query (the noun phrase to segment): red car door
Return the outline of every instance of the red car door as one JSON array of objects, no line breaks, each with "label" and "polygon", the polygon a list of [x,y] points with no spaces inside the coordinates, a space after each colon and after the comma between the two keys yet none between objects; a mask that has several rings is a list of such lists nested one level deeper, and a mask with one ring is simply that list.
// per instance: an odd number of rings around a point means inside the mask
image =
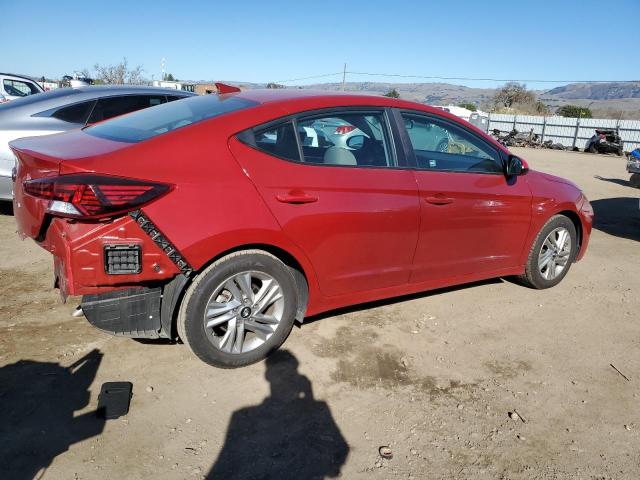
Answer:
[{"label": "red car door", "polygon": [[321,289],[325,295],[330,296],[394,286],[408,282],[417,241],[420,210],[416,183],[411,170],[395,168],[396,159],[384,110],[353,111],[349,109],[329,114],[317,114],[256,128],[230,140],[231,151],[253,181],[287,236],[304,251],[314,266]]},{"label": "red car door", "polygon": [[525,177],[505,178],[499,152],[490,144],[461,126],[434,116],[403,111],[402,116],[404,126],[414,153],[415,175],[419,190],[421,214],[420,234],[414,262],[414,271],[411,278],[412,282],[447,279],[484,272],[488,274],[512,267],[516,267],[527,235],[531,217],[531,193]]}]

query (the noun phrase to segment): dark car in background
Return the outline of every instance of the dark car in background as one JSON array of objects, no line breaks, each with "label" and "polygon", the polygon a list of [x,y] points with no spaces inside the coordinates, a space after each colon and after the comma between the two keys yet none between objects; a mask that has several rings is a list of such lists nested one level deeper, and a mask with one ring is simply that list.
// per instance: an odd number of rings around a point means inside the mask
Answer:
[{"label": "dark car in background", "polygon": [[153,87],[123,86],[88,86],[77,88],[64,88],[25,97],[0,105],[0,200],[12,200],[12,170],[15,164],[15,158],[8,146],[8,142],[17,138],[53,134],[79,128],[121,115],[186,97],[196,95],[189,92]]}]

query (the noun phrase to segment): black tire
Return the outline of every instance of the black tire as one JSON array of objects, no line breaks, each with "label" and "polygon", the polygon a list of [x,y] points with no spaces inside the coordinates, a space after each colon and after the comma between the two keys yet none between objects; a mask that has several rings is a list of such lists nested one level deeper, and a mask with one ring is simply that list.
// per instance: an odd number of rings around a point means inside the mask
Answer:
[{"label": "black tire", "polygon": [[[200,359],[210,365],[222,368],[235,368],[245,366],[260,361],[279,348],[291,332],[297,309],[298,297],[295,280],[289,268],[276,257],[262,250],[247,250],[233,253],[216,261],[197,276],[186,292],[181,304],[177,321],[178,336],[193,352]],[[275,279],[281,287],[284,299],[284,308],[281,321],[273,334],[260,346],[251,351],[240,353],[228,353],[218,349],[209,339],[204,324],[204,311],[211,296],[215,289],[231,276],[244,271],[256,271],[266,273]]]},{"label": "black tire", "polygon": [[640,188],[640,174],[638,173],[635,173],[631,174],[629,182],[632,187],[636,188]]},{"label": "black tire", "polygon": [[[569,218],[563,215],[555,215],[549,219],[541,229],[532,245],[526,262],[524,274],[518,276],[519,281],[526,286],[536,289],[544,289],[552,287],[558,284],[565,277],[569,270],[571,265],[575,260],[577,253],[577,234],[575,226]],[[570,236],[571,248],[569,258],[565,267],[559,275],[550,280],[544,278],[538,267],[538,257],[543,243],[549,234],[555,229],[561,227],[567,228]]]}]

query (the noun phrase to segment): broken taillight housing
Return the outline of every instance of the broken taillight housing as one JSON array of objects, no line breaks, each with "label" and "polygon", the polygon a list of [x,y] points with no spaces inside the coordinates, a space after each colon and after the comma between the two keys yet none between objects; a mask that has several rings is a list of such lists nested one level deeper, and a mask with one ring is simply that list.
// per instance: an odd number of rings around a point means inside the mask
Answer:
[{"label": "broken taillight housing", "polygon": [[49,200],[48,212],[56,216],[91,219],[113,216],[133,210],[167,193],[173,187],[169,185],[118,177],[90,174],[72,174],[52,177],[47,177],[29,180],[24,182],[24,191],[29,195]]}]

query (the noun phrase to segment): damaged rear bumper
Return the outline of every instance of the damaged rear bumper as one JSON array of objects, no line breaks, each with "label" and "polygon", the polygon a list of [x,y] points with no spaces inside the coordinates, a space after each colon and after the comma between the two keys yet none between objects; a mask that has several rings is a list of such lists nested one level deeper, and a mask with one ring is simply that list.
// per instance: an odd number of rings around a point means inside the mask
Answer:
[{"label": "damaged rear bumper", "polygon": [[118,336],[152,339],[160,338],[175,339],[176,335],[174,319],[179,301],[188,282],[187,276],[179,275],[165,285],[153,287],[143,287],[111,291],[106,293],[85,295],[82,298],[81,309],[88,321],[97,328],[105,332]]}]

